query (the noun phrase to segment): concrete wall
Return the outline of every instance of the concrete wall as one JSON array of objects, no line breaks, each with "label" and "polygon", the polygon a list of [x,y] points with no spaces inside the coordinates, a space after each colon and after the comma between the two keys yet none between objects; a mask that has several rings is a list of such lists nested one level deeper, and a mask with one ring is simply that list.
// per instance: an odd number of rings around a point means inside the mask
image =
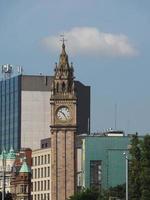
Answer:
[{"label": "concrete wall", "polygon": [[40,140],[46,138],[50,137],[50,127],[49,129],[50,121],[50,105],[49,101],[50,97],[50,92],[48,91],[22,91],[21,96],[22,99],[21,104],[21,147],[26,147],[34,149],[38,149],[40,146]]}]

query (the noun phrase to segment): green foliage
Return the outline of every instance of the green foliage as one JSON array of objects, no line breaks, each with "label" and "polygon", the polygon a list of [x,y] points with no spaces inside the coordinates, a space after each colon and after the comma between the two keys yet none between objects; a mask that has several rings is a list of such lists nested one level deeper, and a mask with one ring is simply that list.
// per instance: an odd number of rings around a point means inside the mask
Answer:
[{"label": "green foliage", "polygon": [[149,200],[150,198],[150,136],[148,135],[145,136],[143,140],[140,141],[136,133],[135,137],[134,135],[131,142],[131,147],[130,151],[131,157],[129,165],[129,199],[132,200]]},{"label": "green foliage", "polygon": [[126,192],[125,184],[121,185],[119,185],[115,187],[111,187],[108,192],[110,198],[111,197],[117,197],[119,199],[124,200],[125,198],[125,190]]},{"label": "green foliage", "polygon": [[111,197],[116,197],[121,200],[125,200],[125,184],[123,185],[119,185],[115,187],[113,187],[108,190],[104,190],[100,192],[97,190],[93,188],[94,189],[84,189],[80,192],[75,194],[75,195],[70,197],[68,200],[108,200],[110,196]]},{"label": "green foliage", "polygon": [[141,184],[140,176],[141,172],[141,153],[140,142],[138,136],[138,134],[137,134],[133,136],[131,142],[131,147],[130,152],[131,158],[129,164],[129,195],[131,200],[137,200],[141,198],[141,190],[140,192]]},{"label": "green foliage", "polygon": [[141,177],[140,175],[141,179],[141,200],[149,200],[150,198],[150,136],[148,135],[146,136],[145,136],[141,146],[142,147],[142,151],[141,166]]},{"label": "green foliage", "polygon": [[77,193],[73,196],[70,197],[69,200],[100,200],[99,197],[100,193],[96,190],[92,189],[83,189],[81,192]]}]

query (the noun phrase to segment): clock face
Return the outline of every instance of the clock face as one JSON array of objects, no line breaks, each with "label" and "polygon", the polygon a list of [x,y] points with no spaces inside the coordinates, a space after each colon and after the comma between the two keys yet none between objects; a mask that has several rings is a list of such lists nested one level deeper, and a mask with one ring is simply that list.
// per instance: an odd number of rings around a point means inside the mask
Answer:
[{"label": "clock face", "polygon": [[71,118],[71,114],[68,107],[64,106],[62,107],[60,107],[57,111],[57,118],[60,120],[65,122],[66,121],[70,120]]}]

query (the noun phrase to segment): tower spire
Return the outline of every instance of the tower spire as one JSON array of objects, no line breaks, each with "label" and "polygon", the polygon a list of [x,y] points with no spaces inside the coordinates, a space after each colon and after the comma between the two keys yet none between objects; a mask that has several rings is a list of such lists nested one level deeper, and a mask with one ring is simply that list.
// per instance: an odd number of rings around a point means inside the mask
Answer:
[{"label": "tower spire", "polygon": [[70,93],[74,91],[74,74],[73,63],[69,64],[68,57],[68,56],[65,49],[65,41],[64,36],[61,41],[62,41],[62,48],[61,53],[59,59],[59,63],[57,64],[56,62],[55,67],[55,72],[53,84],[53,93],[58,94],[62,93],[63,94]]},{"label": "tower spire", "polygon": [[62,55],[63,53],[66,54],[65,49],[65,41],[68,41],[66,40],[65,40],[64,35],[61,35],[62,39],[59,40],[62,42]]},{"label": "tower spire", "polygon": [[62,43],[62,49],[59,60],[59,65],[66,65],[66,67],[69,67],[68,58],[68,56],[65,49],[65,41],[68,41],[66,40],[65,40],[64,35],[61,35],[62,39],[60,40]]}]

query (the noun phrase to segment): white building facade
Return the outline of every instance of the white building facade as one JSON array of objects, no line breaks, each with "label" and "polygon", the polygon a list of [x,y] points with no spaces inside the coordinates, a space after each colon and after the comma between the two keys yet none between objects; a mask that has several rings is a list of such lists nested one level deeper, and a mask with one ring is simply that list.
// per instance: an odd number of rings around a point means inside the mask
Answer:
[{"label": "white building facade", "polygon": [[51,192],[51,175],[50,177],[51,171],[50,167],[51,165],[51,149],[49,148],[46,148],[42,149],[34,150],[32,153],[32,190],[31,194],[33,200],[50,200]]}]

